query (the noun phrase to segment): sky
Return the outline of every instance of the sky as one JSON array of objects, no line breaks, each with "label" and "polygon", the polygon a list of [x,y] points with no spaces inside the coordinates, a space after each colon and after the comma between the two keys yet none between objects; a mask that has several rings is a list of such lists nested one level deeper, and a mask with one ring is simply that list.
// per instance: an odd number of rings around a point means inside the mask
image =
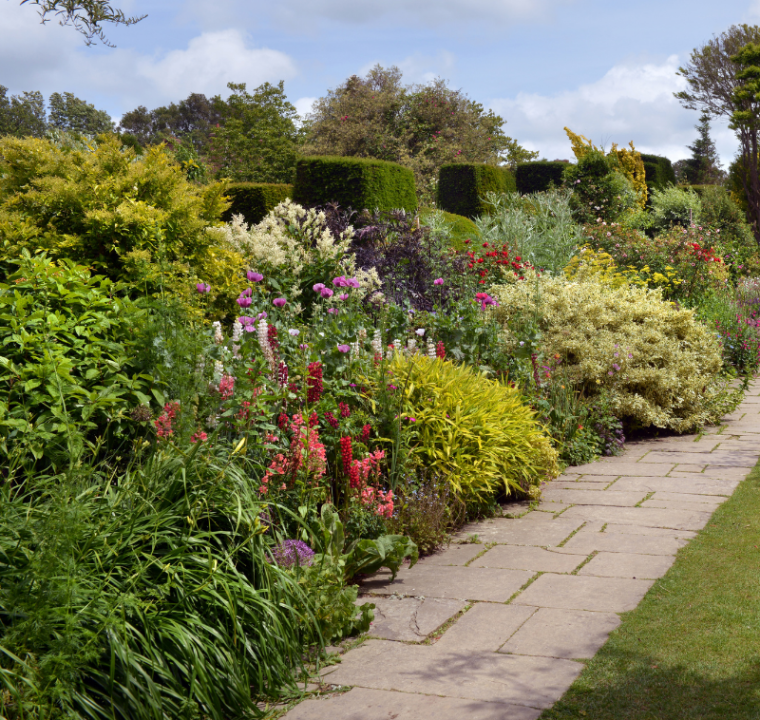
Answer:
[{"label": "sky", "polygon": [[[285,82],[286,95],[303,116],[315,101],[353,74],[363,75],[376,64],[401,68],[405,83],[427,83],[439,76],[506,120],[505,132],[546,159],[571,159],[572,154],[564,125],[604,147],[633,143],[639,151],[665,155],[674,161],[691,155],[687,146],[695,141],[699,113],[683,109],[672,94],[685,87],[676,70],[687,63],[691,52],[735,23],[760,24],[760,0],[638,0],[632,3],[607,0],[276,0],[115,0],[114,5],[129,15],[148,15],[132,27],[104,27],[115,48],[86,46],[76,30],[50,22],[41,26],[35,5],[17,0],[0,0],[0,82],[14,94],[37,89],[47,97],[53,92],[71,92],[117,118],[141,104],[149,108],[179,101],[192,92],[228,96],[227,82],[245,82],[250,90],[264,82]],[[713,122],[713,137],[725,167],[737,152],[736,139],[725,123]]]}]

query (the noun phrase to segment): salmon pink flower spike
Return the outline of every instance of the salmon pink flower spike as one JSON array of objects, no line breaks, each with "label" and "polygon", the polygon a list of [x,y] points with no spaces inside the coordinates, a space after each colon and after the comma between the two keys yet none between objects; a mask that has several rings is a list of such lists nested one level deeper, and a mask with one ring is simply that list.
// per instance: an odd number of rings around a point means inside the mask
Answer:
[{"label": "salmon pink flower spike", "polygon": [[273,301],[273,305],[274,305],[279,308],[280,308],[284,307],[287,302],[286,298],[275,298]]}]

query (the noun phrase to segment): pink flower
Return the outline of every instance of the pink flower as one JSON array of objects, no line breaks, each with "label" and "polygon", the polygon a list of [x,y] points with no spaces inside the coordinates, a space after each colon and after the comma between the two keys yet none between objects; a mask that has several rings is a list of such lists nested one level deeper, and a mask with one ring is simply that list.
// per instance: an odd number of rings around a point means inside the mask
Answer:
[{"label": "pink flower", "polygon": [[318,292],[319,292],[326,287],[323,283],[316,283],[313,287],[313,291]]},{"label": "pink flower", "polygon": [[359,281],[355,278],[350,278],[346,280],[346,282],[347,286],[356,289],[360,287],[360,285]]},{"label": "pink flower", "polygon": [[191,436],[191,443],[196,444],[198,441],[203,442],[207,441],[208,437],[206,432],[199,430]]},{"label": "pink flower", "polygon": [[348,353],[350,350],[350,346],[348,345],[337,345],[337,349],[342,353]]},{"label": "pink flower", "polygon": [[326,311],[330,314],[338,314],[339,312],[340,311],[336,308],[330,308]]},{"label": "pink flower", "polygon": [[338,295],[338,300],[343,301],[347,300],[349,297],[350,296],[346,293],[344,293],[339,296]]},{"label": "pink flower", "polygon": [[259,273],[251,271],[248,271],[246,274],[248,280],[254,282],[259,282],[263,279],[263,275]]},{"label": "pink flower", "polygon": [[208,293],[211,291],[210,285],[203,283],[198,283],[197,285],[196,283],[196,288],[197,292],[201,294]]},{"label": "pink flower", "polygon": [[279,308],[280,308],[284,307],[287,302],[286,298],[275,298],[273,301],[273,305]]},{"label": "pink flower", "polygon": [[444,283],[443,279],[442,278],[438,278],[434,280],[433,284],[436,285],[443,285]]},{"label": "pink flower", "polygon": [[250,307],[252,301],[250,297],[240,296],[236,301],[239,306],[244,309]]},{"label": "pink flower", "polygon": [[333,290],[329,289],[330,288],[323,287],[320,291],[321,296],[324,298],[328,298],[332,297],[334,293]]},{"label": "pink flower", "polygon": [[241,292],[240,296],[243,297],[252,297],[252,288],[247,288],[247,289]]},{"label": "pink flower", "polygon": [[344,276],[340,276],[333,279],[333,285],[337,287],[348,287],[349,285],[348,281]]}]

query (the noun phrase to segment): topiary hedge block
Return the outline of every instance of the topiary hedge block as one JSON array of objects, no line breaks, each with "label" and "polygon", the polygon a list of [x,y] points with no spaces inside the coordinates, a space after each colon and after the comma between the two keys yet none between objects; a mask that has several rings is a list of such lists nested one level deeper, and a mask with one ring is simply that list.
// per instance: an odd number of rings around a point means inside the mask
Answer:
[{"label": "topiary hedge block", "polygon": [[301,205],[310,206],[332,203],[358,210],[386,210],[403,209],[412,213],[417,207],[417,201],[414,174],[412,170],[395,163],[371,159],[343,157],[317,156],[301,158],[297,162],[293,199]]},{"label": "topiary hedge block", "polygon": [[670,185],[674,185],[676,181],[675,173],[671,161],[666,157],[642,153],[641,156],[645,169],[645,178],[648,191],[655,189],[661,190]]},{"label": "topiary hedge block", "polygon": [[521,194],[527,194],[547,191],[551,186],[560,187],[564,182],[564,173],[569,163],[560,161],[538,161],[518,164],[515,175],[517,191]]},{"label": "topiary hedge block", "polygon": [[509,169],[492,165],[471,163],[444,164],[440,169],[437,198],[437,207],[444,211],[469,218],[473,218],[488,212],[488,206],[483,200],[488,192],[506,193],[516,191],[515,179]]},{"label": "topiary hedge block", "polygon": [[231,201],[231,205],[222,216],[225,221],[231,220],[234,215],[242,215],[248,225],[257,224],[263,220],[269,212],[286,199],[293,197],[293,185],[287,184],[240,183],[230,184],[226,191],[226,195]]}]

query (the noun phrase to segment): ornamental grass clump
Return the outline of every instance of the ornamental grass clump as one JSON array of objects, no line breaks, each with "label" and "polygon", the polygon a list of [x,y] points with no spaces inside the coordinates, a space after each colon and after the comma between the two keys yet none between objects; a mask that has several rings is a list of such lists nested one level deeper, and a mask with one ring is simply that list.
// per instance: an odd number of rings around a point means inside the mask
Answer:
[{"label": "ornamental grass clump", "polygon": [[586,397],[594,397],[606,391],[611,411],[631,426],[667,428],[679,432],[693,431],[708,423],[716,422],[738,402],[740,396],[728,391],[720,376],[722,361],[720,344],[714,333],[695,319],[694,312],[662,300],[661,291],[631,285],[613,286],[590,278],[575,282],[545,276],[532,281],[491,288],[501,304],[493,311],[504,326],[507,346],[518,345],[518,338],[510,331],[526,317],[534,317],[540,333],[540,352],[561,362],[569,382]]},{"label": "ornamental grass clump", "polygon": [[457,495],[466,500],[486,499],[501,493],[522,497],[538,497],[540,483],[558,475],[557,455],[532,409],[523,404],[518,390],[496,380],[491,380],[470,367],[416,355],[406,357],[400,353],[393,356],[392,367],[402,393],[400,419],[407,427],[410,460],[442,476]]}]

